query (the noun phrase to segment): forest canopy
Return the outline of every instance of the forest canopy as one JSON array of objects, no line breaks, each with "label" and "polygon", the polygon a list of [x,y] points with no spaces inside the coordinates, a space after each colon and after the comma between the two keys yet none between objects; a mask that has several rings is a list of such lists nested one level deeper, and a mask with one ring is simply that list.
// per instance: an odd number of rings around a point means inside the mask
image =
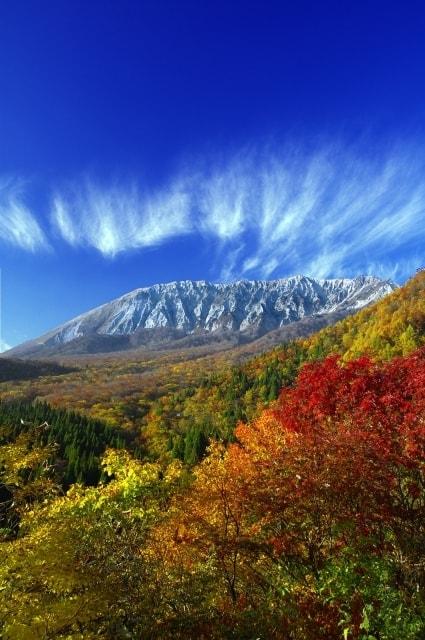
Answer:
[{"label": "forest canopy", "polygon": [[4,558],[0,571],[0,629],[4,640],[178,638],[309,640],[421,640],[425,633],[425,402],[424,275],[420,275],[378,304],[310,338],[285,345],[245,363],[202,375],[200,381],[158,396],[143,405],[142,422],[120,428],[105,420],[41,402],[11,399],[0,404],[0,542]]}]

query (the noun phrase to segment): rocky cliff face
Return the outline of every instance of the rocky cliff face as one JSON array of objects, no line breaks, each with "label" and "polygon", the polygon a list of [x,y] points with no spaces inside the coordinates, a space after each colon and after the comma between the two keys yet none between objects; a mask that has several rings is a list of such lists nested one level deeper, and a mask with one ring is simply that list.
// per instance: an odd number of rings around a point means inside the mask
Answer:
[{"label": "rocky cliff face", "polygon": [[351,313],[381,298],[396,287],[393,283],[371,276],[362,276],[352,279],[316,280],[302,275],[289,278],[270,281],[250,281],[244,280],[227,284],[217,284],[204,281],[180,281],[138,289],[73,319],[41,337],[13,350],[16,354],[22,355],[46,347],[54,347],[85,338],[107,336],[130,336],[146,330],[177,332],[179,336],[200,333],[231,332],[247,332],[257,336],[305,318],[337,312]]}]

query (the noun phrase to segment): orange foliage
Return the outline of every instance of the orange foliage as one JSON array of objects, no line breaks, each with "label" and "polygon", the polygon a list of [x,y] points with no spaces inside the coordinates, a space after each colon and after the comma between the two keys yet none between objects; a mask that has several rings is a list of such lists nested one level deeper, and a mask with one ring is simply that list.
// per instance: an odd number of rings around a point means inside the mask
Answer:
[{"label": "orange foliage", "polygon": [[[240,611],[261,610],[267,592],[267,621],[270,637],[285,638],[286,630],[299,628],[295,637],[336,639],[342,637],[337,612],[339,603],[329,597],[327,603],[315,586],[325,565],[349,549],[355,557],[367,554],[403,559],[398,568],[402,583],[424,584],[425,574],[420,547],[425,527],[425,348],[408,357],[380,366],[365,358],[342,365],[336,356],[304,367],[294,388],[284,390],[275,409],[266,411],[251,425],[240,424],[236,432],[237,442],[225,449],[216,443],[196,472],[196,480],[185,500],[178,505],[174,517],[174,544],[183,563],[214,563],[221,594],[225,589],[237,620]],[[359,593],[353,592],[349,601],[352,637],[360,637],[361,611],[366,604]],[[269,598],[273,589],[282,594],[280,598]],[[228,605],[217,601],[216,606],[228,612]]]}]

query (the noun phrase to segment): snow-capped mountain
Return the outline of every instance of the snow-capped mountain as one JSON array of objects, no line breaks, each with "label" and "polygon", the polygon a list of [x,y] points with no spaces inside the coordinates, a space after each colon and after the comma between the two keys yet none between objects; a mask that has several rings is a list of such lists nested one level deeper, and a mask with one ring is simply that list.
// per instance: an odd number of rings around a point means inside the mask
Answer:
[{"label": "snow-capped mountain", "polygon": [[49,352],[72,341],[93,338],[131,336],[155,330],[172,339],[193,334],[223,332],[242,332],[257,337],[270,331],[305,318],[337,312],[351,313],[379,299],[394,290],[395,284],[369,275],[349,279],[318,280],[299,275],[290,278],[267,281],[253,281],[243,280],[227,284],[217,284],[204,281],[184,281],[161,284],[135,290],[73,319],[37,339],[12,350],[17,355],[33,354],[49,348]]}]

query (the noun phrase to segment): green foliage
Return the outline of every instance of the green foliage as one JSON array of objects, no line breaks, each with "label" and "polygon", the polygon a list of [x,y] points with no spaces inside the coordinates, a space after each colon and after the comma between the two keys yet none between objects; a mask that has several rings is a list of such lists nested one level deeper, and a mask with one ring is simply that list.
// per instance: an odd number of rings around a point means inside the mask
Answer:
[{"label": "green foliage", "polygon": [[[425,605],[419,592],[408,594],[397,583],[397,566],[391,557],[380,557],[376,555],[368,555],[366,550],[361,557],[356,556],[354,549],[345,549],[341,557],[332,559],[320,573],[318,584],[318,592],[323,595],[327,603],[337,605],[340,612],[340,625],[344,630],[344,639],[359,638],[366,640],[420,640],[425,632],[424,623]],[[353,617],[358,619],[353,626]]]},{"label": "green foliage", "polygon": [[38,445],[44,426],[30,428],[16,437],[13,443],[0,444],[0,539],[14,539],[18,534],[22,516],[34,504],[45,501],[56,496],[59,490],[54,466],[49,462],[55,457],[57,446],[53,443],[42,446]]},{"label": "green foliage", "polygon": [[290,343],[252,360],[241,366],[222,370],[205,377],[197,387],[193,387],[163,396],[155,402],[146,418],[146,426],[143,430],[147,449],[161,459],[171,455],[191,465],[195,464],[201,460],[209,440],[218,439],[227,442],[233,442],[235,429],[239,422],[253,420],[264,406],[274,402],[278,398],[281,388],[292,384],[303,361],[306,357],[306,350],[297,343]]},{"label": "green foliage", "polygon": [[94,486],[99,480],[101,475],[99,459],[107,447],[121,448],[129,441],[128,434],[119,431],[98,420],[94,420],[75,412],[61,409],[54,409],[46,403],[30,403],[23,401],[0,402],[0,444],[13,443],[21,434],[35,426],[47,423],[46,427],[37,431],[37,437],[35,445],[40,446],[57,445],[55,449],[54,460],[60,480],[65,487],[77,481]]},{"label": "green foliage", "polygon": [[186,464],[193,465],[199,461],[203,456],[208,445],[208,438],[199,426],[194,426],[187,433],[184,440],[185,445],[184,448],[184,461]]}]

